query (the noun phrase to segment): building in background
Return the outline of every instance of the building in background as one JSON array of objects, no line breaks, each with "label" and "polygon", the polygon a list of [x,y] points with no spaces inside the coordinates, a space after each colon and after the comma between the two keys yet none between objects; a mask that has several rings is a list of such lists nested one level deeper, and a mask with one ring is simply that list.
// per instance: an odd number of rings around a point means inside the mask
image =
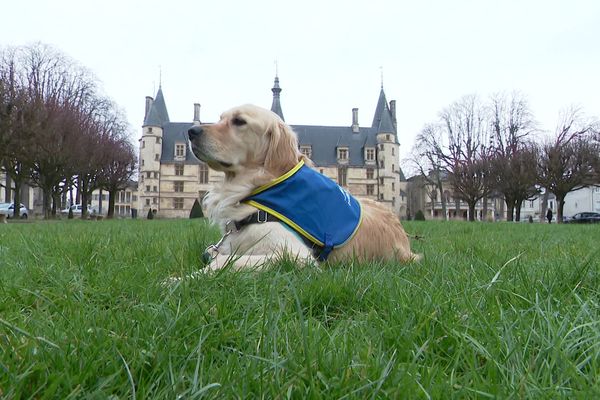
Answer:
[{"label": "building in background", "polygon": [[[382,86],[371,125],[360,126],[358,120],[358,109],[353,109],[351,121],[347,126],[290,125],[298,135],[300,151],[313,161],[315,169],[337,182],[355,196],[361,198],[369,198],[383,203],[400,216],[406,215],[406,183],[399,164],[399,142],[397,132],[395,101],[387,102]],[[156,210],[158,216],[168,218],[187,217],[195,200],[202,197],[213,185],[225,179],[223,173],[209,169],[207,165],[195,158],[189,149],[187,131],[192,124],[200,124],[200,104],[194,104],[193,120],[189,122],[170,122],[162,87],[159,88],[155,98],[147,97],[145,115],[139,147],[138,216],[146,215],[150,209]],[[281,104],[279,78],[275,77],[271,110],[285,120]]]}]

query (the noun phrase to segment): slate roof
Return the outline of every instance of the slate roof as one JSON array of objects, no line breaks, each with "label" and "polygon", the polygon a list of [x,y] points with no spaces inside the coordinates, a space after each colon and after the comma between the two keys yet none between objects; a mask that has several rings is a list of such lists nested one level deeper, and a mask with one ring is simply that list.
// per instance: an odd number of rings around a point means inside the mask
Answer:
[{"label": "slate roof", "polygon": [[143,126],[161,126],[165,123],[170,122],[169,117],[161,86],[159,88],[156,97],[153,102],[146,116],[144,121]]},{"label": "slate roof", "polygon": [[365,165],[364,154],[364,147],[371,147],[375,148],[377,144],[376,139],[377,133],[375,129],[361,127],[358,133],[353,132],[351,127],[314,126],[306,125],[291,125],[292,129],[297,133],[300,146],[307,145],[311,145],[312,153],[311,159],[316,165],[323,166],[328,166],[337,164],[337,147],[348,147],[349,153],[348,166],[361,166]]},{"label": "slate roof", "polygon": [[174,155],[175,157],[175,144],[178,143],[185,144],[187,148],[186,151],[186,155],[185,164],[189,164],[196,165],[200,163],[198,159],[196,159],[188,145],[188,130],[193,124],[189,122],[168,122],[162,125],[163,131],[161,163],[170,163],[175,162]]}]

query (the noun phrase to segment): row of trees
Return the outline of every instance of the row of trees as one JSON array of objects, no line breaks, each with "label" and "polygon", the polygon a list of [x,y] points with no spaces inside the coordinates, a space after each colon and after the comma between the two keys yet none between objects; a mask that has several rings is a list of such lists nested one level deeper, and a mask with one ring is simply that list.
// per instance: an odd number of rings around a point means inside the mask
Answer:
[{"label": "row of trees", "polygon": [[[113,217],[116,192],[124,189],[135,171],[136,159],[135,151],[128,140],[129,128],[124,116],[114,103],[100,93],[96,80],[90,72],[52,47],[42,44],[0,49],[0,168],[7,174],[7,182],[4,189],[15,204],[19,204],[21,189],[25,183],[39,187],[43,193],[43,211],[46,219],[54,217],[61,205],[60,198],[68,192],[71,204],[81,203],[83,208],[82,217],[86,217],[88,203],[94,190],[103,188],[109,192],[108,218]],[[77,189],[74,199],[73,188]]]},{"label": "row of trees", "polygon": [[507,206],[507,221],[519,220],[521,206],[524,201],[540,194],[542,189],[555,195],[557,206],[557,220],[561,222],[565,196],[570,192],[583,187],[600,184],[600,142],[598,121],[585,118],[580,109],[572,108],[564,111],[553,135],[545,135],[538,128],[526,99],[520,93],[492,95],[486,103],[475,95],[465,96],[440,112],[438,121],[425,125],[415,143],[411,160],[427,183],[434,188],[433,196],[441,198],[444,216],[447,208],[443,185],[444,180],[449,183],[455,200],[466,202],[469,208],[469,219],[474,220],[476,203],[483,199],[485,208],[489,197],[503,197]]}]

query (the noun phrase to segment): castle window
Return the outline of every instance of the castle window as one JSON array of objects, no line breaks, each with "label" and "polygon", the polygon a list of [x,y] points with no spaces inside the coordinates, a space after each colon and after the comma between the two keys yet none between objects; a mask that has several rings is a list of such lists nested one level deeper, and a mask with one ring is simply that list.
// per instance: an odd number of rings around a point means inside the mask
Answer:
[{"label": "castle window", "polygon": [[146,200],[146,206],[149,206],[150,204],[150,200],[148,197]]},{"label": "castle window", "polygon": [[384,145],[382,144],[379,145],[380,151],[383,151],[384,149]]},{"label": "castle window", "polygon": [[379,180],[380,185],[384,185],[384,178],[382,177],[380,177]]},{"label": "castle window", "polygon": [[157,189],[157,186],[153,186],[153,191],[155,192],[159,191]]},{"label": "castle window", "polygon": [[349,156],[347,147],[338,147],[337,151],[337,155],[338,161],[347,161]]},{"label": "castle window", "polygon": [[146,191],[149,192],[150,192],[151,188],[151,186],[150,185],[146,185]]},{"label": "castle window", "polygon": [[393,155],[395,155],[395,150],[393,146],[391,149],[392,156]]},{"label": "castle window", "polygon": [[182,198],[175,198],[174,201],[174,209],[183,209],[184,201],[184,199]]},{"label": "castle window", "polygon": [[388,134],[386,134],[386,140],[389,141],[390,139],[390,135]]},{"label": "castle window", "polygon": [[392,192],[395,191],[395,184],[396,183],[392,182],[392,187],[391,185]]},{"label": "castle window", "polygon": [[180,159],[185,158],[185,144],[176,144],[175,147],[175,157],[176,159]]},{"label": "castle window", "polygon": [[160,137],[156,137],[156,143],[159,144],[161,143],[161,138]]},{"label": "castle window", "polygon": [[159,161],[160,157],[159,154],[155,154],[155,161]]},{"label": "castle window", "polygon": [[368,161],[374,161],[375,159],[375,148],[366,148],[365,151],[365,160]]},{"label": "castle window", "polygon": [[384,169],[384,160],[380,160],[380,168],[383,169]]},{"label": "castle window", "polygon": [[146,178],[151,178],[151,173],[152,172],[148,171],[146,173]]},{"label": "castle window", "polygon": [[374,177],[374,169],[372,168],[367,168],[366,171],[366,178],[369,179],[373,179]]},{"label": "castle window", "polygon": [[159,173],[158,172],[154,172],[154,178],[157,179],[158,179],[159,175]]},{"label": "castle window", "polygon": [[142,140],[142,148],[145,148],[145,142],[146,141]]},{"label": "castle window", "polygon": [[301,154],[310,159],[312,156],[312,146],[308,145],[302,145],[304,146],[300,146],[300,148]]},{"label": "castle window", "polygon": [[145,164],[143,159],[142,158],[141,165],[144,166],[144,164]]},{"label": "castle window", "polygon": [[184,174],[184,165],[182,164],[176,164],[175,167],[175,175],[178,176],[183,176]]},{"label": "castle window", "polygon": [[155,197],[152,198],[152,203],[154,204],[158,204],[158,199]]},{"label": "castle window", "polygon": [[397,198],[393,197],[392,198],[392,206],[395,206],[395,199]]},{"label": "castle window", "polygon": [[379,200],[384,200],[384,195],[385,194],[381,193],[379,195]]},{"label": "castle window", "polygon": [[209,173],[207,165],[203,163],[202,162],[199,166],[199,183],[208,183],[209,179],[209,177],[208,179]]},{"label": "castle window", "polygon": [[182,181],[177,181],[175,182],[174,183],[174,191],[177,192],[184,192],[184,182]]},{"label": "castle window", "polygon": [[338,184],[342,186],[346,186],[347,184],[347,168],[343,167],[339,167],[338,170]]},{"label": "castle window", "polygon": [[152,133],[153,129],[152,131],[152,127],[149,127],[148,129],[148,133]]},{"label": "castle window", "polygon": [[395,166],[396,165],[392,164],[392,169],[391,167],[393,173],[395,170]]},{"label": "castle window", "polygon": [[369,195],[373,195],[374,193],[374,184],[367,184],[366,187],[366,194]]}]

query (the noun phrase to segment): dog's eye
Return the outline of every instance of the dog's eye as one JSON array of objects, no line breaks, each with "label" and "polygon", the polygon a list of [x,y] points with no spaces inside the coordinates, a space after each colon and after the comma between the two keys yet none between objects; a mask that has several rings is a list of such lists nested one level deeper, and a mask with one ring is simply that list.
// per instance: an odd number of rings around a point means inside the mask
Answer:
[{"label": "dog's eye", "polygon": [[232,124],[236,126],[242,126],[246,124],[246,121],[243,119],[239,117],[234,117],[232,120]]}]

